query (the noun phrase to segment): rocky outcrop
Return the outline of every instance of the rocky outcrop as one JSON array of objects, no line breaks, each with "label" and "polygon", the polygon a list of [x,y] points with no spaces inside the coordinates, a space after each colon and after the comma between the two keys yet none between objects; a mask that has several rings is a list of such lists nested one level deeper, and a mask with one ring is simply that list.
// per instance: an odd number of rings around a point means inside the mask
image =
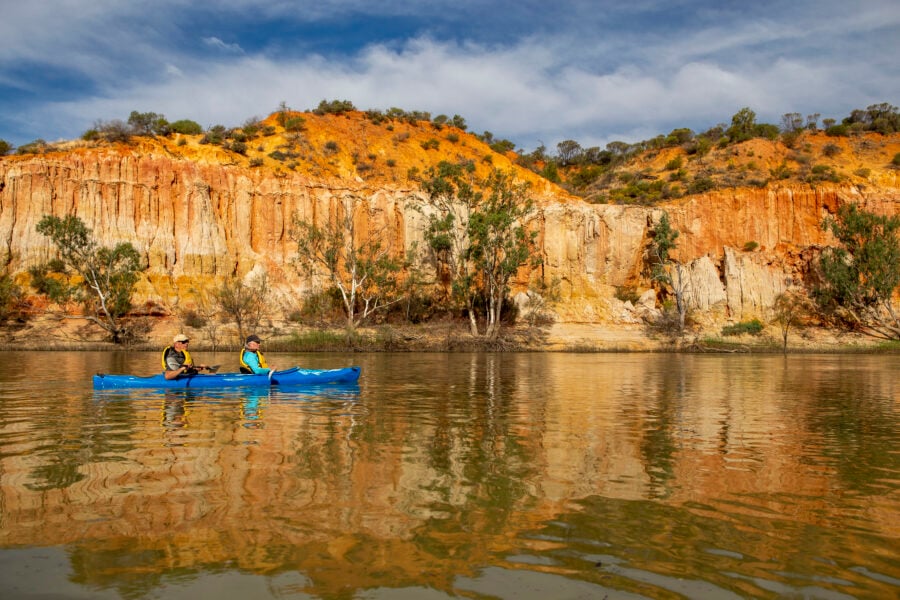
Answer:
[{"label": "rocky outcrop", "polygon": [[[316,178],[306,175],[193,160],[120,148],[103,148],[0,159],[0,243],[13,273],[50,257],[52,249],[47,240],[34,229],[44,214],[79,216],[103,244],[130,241],[141,253],[148,271],[139,291],[143,299],[170,306],[224,277],[266,273],[273,288],[286,297],[297,297],[310,286],[291,264],[297,248],[290,234],[293,218],[322,218],[344,199],[366,205],[363,226],[377,232],[398,254],[421,240],[424,218],[414,207],[426,201],[421,191],[411,186]],[[881,213],[896,214],[900,193],[897,188],[862,189],[852,186],[787,186],[735,189],[688,197],[659,208],[587,204],[547,187],[539,193],[538,232],[543,264],[535,272],[522,272],[517,284],[520,292],[532,278],[557,283],[562,300],[554,307],[561,321],[598,322],[621,319],[615,292],[627,286],[642,294],[648,288],[642,259],[653,225],[665,209],[680,234],[676,256],[687,268],[690,306],[718,319],[744,319],[762,315],[778,293],[806,276],[808,250],[830,242],[820,222],[843,202],[858,202]]]}]

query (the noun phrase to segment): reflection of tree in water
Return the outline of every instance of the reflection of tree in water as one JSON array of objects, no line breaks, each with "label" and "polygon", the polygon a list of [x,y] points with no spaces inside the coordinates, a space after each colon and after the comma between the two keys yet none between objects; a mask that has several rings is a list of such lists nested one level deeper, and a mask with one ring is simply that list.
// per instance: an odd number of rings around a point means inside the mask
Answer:
[{"label": "reflection of tree in water", "polygon": [[793,377],[794,395],[787,397],[812,399],[803,414],[810,430],[821,436],[822,454],[833,459],[839,475],[848,488],[870,493],[880,493],[884,488],[884,476],[900,472],[900,455],[894,445],[898,435],[898,416],[891,393],[879,389],[891,375],[882,371],[873,372],[865,368],[853,369],[842,368],[837,370],[816,372],[834,375],[826,378],[821,376],[814,381]]},{"label": "reflection of tree in water", "polygon": [[[36,491],[67,488],[85,477],[79,470],[83,465],[121,460],[122,455],[133,449],[134,443],[130,437],[136,420],[134,407],[130,403],[117,401],[108,403],[96,402],[91,395],[69,410],[62,410],[57,406],[47,406],[42,429],[47,439],[42,440],[33,456],[45,459],[42,463],[30,471],[34,481],[24,485],[29,489]],[[94,421],[105,423],[111,421],[116,423],[114,427],[93,427]]]},{"label": "reflection of tree in water", "polygon": [[[677,449],[673,430],[678,422],[678,414],[686,392],[686,376],[682,356],[665,356],[660,359],[659,369],[648,373],[658,373],[659,382],[647,382],[645,389],[647,393],[646,413],[647,421],[644,425],[640,443],[640,450],[650,482],[650,488],[648,494],[649,498],[664,498],[669,496],[672,490],[670,484],[674,478],[675,456]],[[634,419],[634,415],[629,415],[628,420]]]},{"label": "reflection of tree in water", "polygon": [[[69,555],[72,572],[70,579],[73,583],[94,587],[113,588],[125,599],[136,599],[145,597],[149,592],[163,583],[163,571],[157,568],[171,560],[169,555],[163,548],[149,549],[141,546],[139,541],[133,538],[120,538],[115,540],[96,541],[88,545],[76,545],[70,550]],[[183,579],[187,574],[199,572],[195,569],[181,569],[179,575]]]},{"label": "reflection of tree in water", "polygon": [[[433,505],[445,522],[435,529],[433,521],[422,528],[423,538],[417,540],[433,553],[441,553],[443,535],[453,531],[476,531],[483,534],[496,533],[504,530],[512,513],[527,506],[530,496],[527,482],[535,479],[539,465],[537,449],[521,443],[521,435],[514,429],[523,425],[515,397],[515,378],[503,378],[503,365],[512,358],[496,355],[475,355],[470,363],[468,384],[449,389],[445,402],[437,404],[439,411],[433,416],[433,432],[411,431],[423,437],[432,434],[426,457],[435,479],[429,489],[437,499]],[[466,494],[461,504],[460,491]]]},{"label": "reflection of tree in water", "polygon": [[[729,597],[727,591],[743,598],[769,598],[773,590],[782,590],[778,597],[806,597],[810,590],[821,592],[817,597],[865,597],[882,598],[895,597],[896,588],[889,579],[878,581],[853,569],[860,562],[852,558],[855,552],[876,553],[865,560],[884,573],[892,572],[888,537],[873,547],[874,540],[864,532],[836,537],[832,527],[811,525],[801,521],[779,518],[776,525],[747,515],[717,513],[710,505],[688,504],[674,506],[663,502],[591,496],[571,503],[572,509],[555,516],[536,531],[520,534],[528,538],[560,543],[529,550],[558,572],[623,591],[640,593],[642,597],[713,598],[709,584],[722,592],[717,597]],[[790,568],[780,571],[763,557],[790,557]],[[664,587],[675,582],[677,594]],[[856,590],[860,595],[847,596],[846,592]],[[589,560],[595,569],[584,568]],[[837,563],[821,557],[835,557]]]}]

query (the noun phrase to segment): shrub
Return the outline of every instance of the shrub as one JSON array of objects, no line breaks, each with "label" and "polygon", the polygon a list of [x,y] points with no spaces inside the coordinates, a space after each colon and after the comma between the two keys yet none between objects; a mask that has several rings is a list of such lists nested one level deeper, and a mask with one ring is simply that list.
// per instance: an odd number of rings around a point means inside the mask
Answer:
[{"label": "shrub", "polygon": [[895,154],[891,162],[892,165],[896,166],[900,166],[900,153],[896,153],[898,154]]},{"label": "shrub", "polygon": [[8,142],[6,140],[0,139],[0,156],[3,156],[11,152],[13,146]]},{"label": "shrub", "polygon": [[736,336],[746,334],[757,336],[763,331],[763,325],[757,318],[750,321],[744,321],[731,325],[723,327],[722,331],[722,335],[727,336]]},{"label": "shrub", "polygon": [[863,178],[867,178],[869,177],[871,173],[871,169],[864,167],[854,170],[854,174],[858,176]]},{"label": "shrub", "polygon": [[624,302],[631,302],[633,306],[639,301],[640,295],[637,290],[637,289],[631,286],[622,286],[617,288],[615,294],[616,298]]},{"label": "shrub", "polygon": [[198,135],[202,133],[202,128],[199,124],[191,120],[183,119],[171,123],[169,127],[172,132],[187,135]]},{"label": "shrub", "polygon": [[339,146],[337,142],[333,140],[328,140],[324,145],[324,150],[327,155],[331,155],[337,153],[339,150]]},{"label": "shrub", "polygon": [[301,131],[305,126],[305,121],[302,117],[296,116],[287,119],[284,124],[285,131]]},{"label": "shrub", "polygon": [[263,165],[264,164],[264,160],[260,157],[256,157],[249,160],[249,166],[252,167],[259,167]]},{"label": "shrub", "polygon": [[747,252],[751,252],[757,248],[758,248],[759,244],[757,242],[753,241],[749,241],[745,243],[743,247],[743,251]]},{"label": "shrub", "polygon": [[674,158],[667,162],[665,166],[665,170],[676,170],[680,169],[683,165],[683,160],[681,156],[679,156]]},{"label": "shrub", "polygon": [[333,114],[341,114],[345,112],[356,110],[356,109],[352,102],[348,100],[337,100],[327,101],[323,99],[315,110],[311,111],[316,115]]},{"label": "shrub", "polygon": [[19,146],[16,151],[16,155],[31,154],[39,154],[48,151],[49,146],[45,140],[40,138],[24,145]]},{"label": "shrub", "polygon": [[770,173],[773,178],[777,180],[781,180],[788,179],[792,174],[792,172],[788,166],[786,162],[782,162],[777,168],[770,169]]},{"label": "shrub", "polygon": [[834,125],[826,128],[825,132],[827,136],[836,137],[844,137],[849,135],[849,127],[846,125],[840,124],[842,125]]},{"label": "shrub", "polygon": [[201,144],[206,144],[221,145],[227,133],[227,129],[222,125],[216,125],[209,128],[204,136],[200,141]]},{"label": "shrub", "polygon": [[832,157],[838,154],[842,151],[840,147],[834,144],[829,143],[824,146],[822,150],[822,154],[827,157]]},{"label": "shrub", "polygon": [[708,177],[701,177],[699,178],[695,178],[689,185],[687,189],[687,193],[692,194],[701,193],[715,189],[716,186],[714,181]]}]

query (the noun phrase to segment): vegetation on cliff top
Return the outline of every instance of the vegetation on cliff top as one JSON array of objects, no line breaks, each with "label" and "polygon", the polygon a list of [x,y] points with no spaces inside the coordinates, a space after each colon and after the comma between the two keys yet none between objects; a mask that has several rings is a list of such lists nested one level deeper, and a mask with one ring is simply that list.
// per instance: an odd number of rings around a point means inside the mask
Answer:
[{"label": "vegetation on cliff top", "polygon": [[[252,117],[236,128],[217,124],[205,129],[191,120],[168,121],[162,114],[132,112],[127,120],[97,121],[80,142],[50,144],[40,139],[15,149],[19,155],[68,149],[78,145],[155,143],[174,156],[214,158],[224,163],[271,170],[285,174],[292,172],[381,183],[422,185],[424,172],[442,162],[476,165],[483,176],[493,167],[522,166],[519,176],[533,182],[550,182],[590,202],[651,205],[688,195],[735,187],[762,187],[785,182],[867,184],[880,172],[900,168],[900,109],[886,102],[855,110],[839,121],[816,114],[785,113],[780,124],[759,123],[753,110],[745,107],[732,116],[730,124],[721,123],[699,133],[683,127],[637,143],[611,142],[604,148],[583,146],[575,140],[563,140],[552,154],[543,145],[529,152],[489,132],[470,134],[464,117],[398,109],[360,111],[348,100],[323,101],[314,109],[296,112],[284,103],[266,119]],[[0,148],[5,154],[13,149],[0,139]]]}]

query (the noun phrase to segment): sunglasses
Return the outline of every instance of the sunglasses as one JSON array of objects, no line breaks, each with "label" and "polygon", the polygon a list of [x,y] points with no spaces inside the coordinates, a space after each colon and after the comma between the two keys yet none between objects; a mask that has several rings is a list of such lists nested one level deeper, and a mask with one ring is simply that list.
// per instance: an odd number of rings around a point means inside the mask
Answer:
[{"label": "sunglasses", "polygon": [[182,341],[178,340],[180,341],[174,342],[177,343],[188,344],[189,342],[189,340]]}]

